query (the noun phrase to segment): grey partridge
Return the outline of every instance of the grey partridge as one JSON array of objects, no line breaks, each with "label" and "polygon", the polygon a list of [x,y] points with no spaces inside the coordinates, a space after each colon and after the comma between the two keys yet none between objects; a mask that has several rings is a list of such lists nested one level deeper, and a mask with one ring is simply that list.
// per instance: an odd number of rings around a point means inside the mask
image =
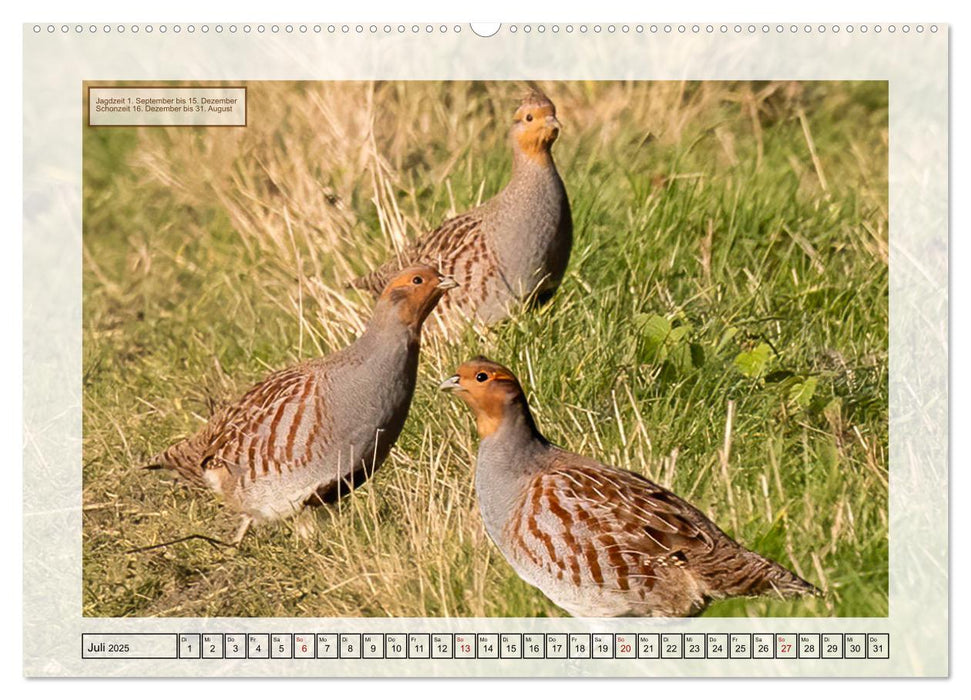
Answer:
[{"label": "grey partridge", "polygon": [[488,325],[501,320],[522,302],[545,303],[556,291],[565,273],[572,246],[572,221],[568,197],[553,160],[551,149],[560,131],[554,104],[543,94],[534,92],[524,99],[514,114],[510,135],[513,157],[511,178],[503,190],[482,205],[446,221],[403,252],[400,260],[388,262],[371,273],[352,282],[352,286],[378,294],[395,267],[418,261],[436,266],[459,283],[460,289],[443,301],[439,311],[449,320],[472,318]]},{"label": "grey partridge", "polygon": [[456,374],[443,382],[440,389],[457,393],[475,412],[480,442],[474,483],[486,531],[519,576],[570,614],[585,617],[643,616],[680,617],[700,614],[713,599],[774,594],[785,597],[819,593],[815,587],[787,569],[739,545],[696,508],[664,488],[633,472],[617,469],[551,445],[537,429],[518,379],[507,368],[480,357],[462,365]]},{"label": "grey partridge", "polygon": [[429,266],[414,266],[394,274],[378,301],[365,331],[353,344],[327,357],[310,360],[274,373],[247,392],[238,402],[217,412],[202,430],[153,457],[147,468],[170,468],[193,484],[208,487],[222,495],[227,503],[244,516],[236,541],[240,541],[251,522],[269,521],[293,515],[306,506],[332,502],[364,482],[383,463],[406,421],[415,386],[422,324],[454,281]]}]

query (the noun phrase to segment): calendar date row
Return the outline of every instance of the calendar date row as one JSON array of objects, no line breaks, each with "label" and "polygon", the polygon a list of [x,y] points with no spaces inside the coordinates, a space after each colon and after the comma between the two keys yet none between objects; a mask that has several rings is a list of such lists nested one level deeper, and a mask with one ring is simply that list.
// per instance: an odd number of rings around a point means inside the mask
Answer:
[{"label": "calendar date row", "polygon": [[880,633],[583,633],[180,633],[148,633],[144,634],[82,634],[82,658],[89,659],[500,659],[889,659],[889,634]]}]

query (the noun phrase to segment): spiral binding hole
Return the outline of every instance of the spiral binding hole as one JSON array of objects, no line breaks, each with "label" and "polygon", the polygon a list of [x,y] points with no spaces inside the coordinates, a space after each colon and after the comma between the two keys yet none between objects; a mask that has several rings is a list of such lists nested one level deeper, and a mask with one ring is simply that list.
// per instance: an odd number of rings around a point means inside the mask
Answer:
[{"label": "spiral binding hole", "polygon": [[[754,34],[785,33],[811,35],[846,33],[881,34],[885,31],[890,34],[937,34],[939,25],[905,24],[897,25],[837,24],[747,25],[653,24],[646,27],[651,33],[678,34]],[[263,34],[268,30],[274,34],[293,34],[322,33],[324,27],[320,24],[252,25],[226,25],[132,24],[104,25],[34,24],[29,27],[33,34],[73,33],[78,35],[103,33],[160,34],[195,33],[197,29],[202,34],[242,33],[251,34],[255,28],[256,33]],[[559,34],[562,28],[567,34],[614,34],[645,33],[645,25],[613,24],[565,24],[512,24],[505,27],[509,34]],[[339,29],[342,34],[356,33],[360,35],[385,33],[439,34],[462,33],[462,25],[433,24],[419,25],[349,25],[326,25],[327,32],[333,34]],[[488,33],[478,34],[484,37],[494,36],[502,26],[495,23]],[[472,32],[478,33],[473,25]]]}]

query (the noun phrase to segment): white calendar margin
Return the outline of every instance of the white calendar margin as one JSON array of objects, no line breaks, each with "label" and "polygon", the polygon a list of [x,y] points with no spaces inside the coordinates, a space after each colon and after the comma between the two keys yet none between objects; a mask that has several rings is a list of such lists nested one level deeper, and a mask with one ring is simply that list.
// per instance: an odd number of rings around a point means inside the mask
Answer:
[{"label": "white calendar margin", "polygon": [[[478,38],[463,24],[461,33],[392,35],[346,34],[89,34],[36,32],[24,26],[24,667],[26,675],[318,675],[373,676],[722,675],[727,676],[946,675],[948,667],[947,393],[948,31],[901,32],[777,33],[773,22],[769,31],[714,33],[668,32],[574,34],[501,33],[489,39]],[[861,79],[890,81],[891,378],[890,501],[891,617],[854,619],[808,618],[652,620],[382,619],[81,619],[81,81],[86,80],[287,80],[378,79]],[[891,660],[694,661],[600,660],[409,660],[81,661],[81,632],[469,632],[521,632],[891,633]]]}]

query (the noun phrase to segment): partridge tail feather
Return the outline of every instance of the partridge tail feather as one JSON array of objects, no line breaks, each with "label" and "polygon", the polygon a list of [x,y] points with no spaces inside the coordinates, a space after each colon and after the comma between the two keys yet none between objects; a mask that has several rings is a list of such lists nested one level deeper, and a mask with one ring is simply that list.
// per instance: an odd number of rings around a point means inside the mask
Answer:
[{"label": "partridge tail feather", "polygon": [[404,262],[394,259],[383,264],[369,273],[352,280],[345,285],[348,288],[355,288],[370,293],[376,297],[380,296],[393,274],[403,266]]},{"label": "partridge tail feather", "polygon": [[202,460],[197,438],[194,436],[173,445],[149,459],[141,468],[148,470],[168,469],[177,472],[180,477],[195,485],[204,486],[205,482],[203,475]]},{"label": "partridge tail feather", "polygon": [[384,283],[386,275],[383,272],[383,268],[380,268],[368,274],[353,279],[345,284],[345,288],[351,288],[358,289],[378,296],[383,289]]},{"label": "partridge tail feather", "polygon": [[767,579],[766,593],[772,592],[786,598],[810,595],[816,597],[820,597],[824,594],[819,588],[790,571],[776,564],[776,571]]},{"label": "partridge tail feather", "polygon": [[380,296],[394,274],[406,266],[423,262],[430,264],[437,264],[425,259],[415,247],[406,250],[394,256],[369,273],[353,279],[345,284],[345,288],[354,288],[370,293],[376,297]]},{"label": "partridge tail feather", "polygon": [[717,592],[716,597],[774,596],[789,598],[809,595],[822,597],[823,591],[786,568],[753,552],[746,551],[743,556],[744,561],[740,562],[736,559],[731,569],[731,575],[717,582],[716,586]]}]

